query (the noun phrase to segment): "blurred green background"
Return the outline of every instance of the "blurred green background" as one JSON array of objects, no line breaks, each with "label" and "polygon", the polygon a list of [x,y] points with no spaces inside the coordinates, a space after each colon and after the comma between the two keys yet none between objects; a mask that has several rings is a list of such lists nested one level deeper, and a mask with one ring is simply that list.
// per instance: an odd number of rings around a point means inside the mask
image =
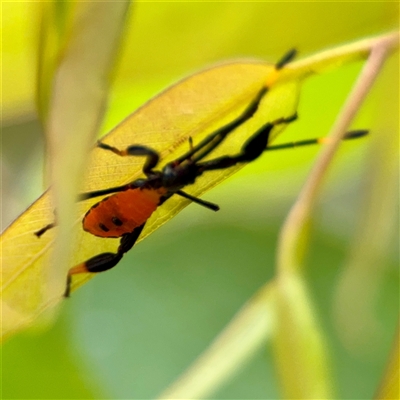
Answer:
[{"label": "blurred green background", "polygon": [[[6,343],[2,350],[2,397],[12,399],[152,398],[173,382],[210,343],[248,298],[274,274],[275,250],[280,228],[303,183],[319,150],[311,148],[270,153],[247,167],[204,197],[222,207],[216,214],[195,205],[190,206],[130,252],[116,268],[93,279],[66,301],[55,324],[45,331],[33,331],[21,334]],[[103,132],[107,131],[146,100],[177,80],[213,63],[230,59],[255,58],[274,61],[289,48],[296,47],[302,56],[335,45],[398,28],[398,4],[389,2],[279,3],[230,2],[210,3],[189,2],[161,3],[138,2],[132,9],[114,82]],[[398,225],[388,227],[392,232],[380,264],[374,294],[362,293],[378,328],[371,332],[361,325],[356,315],[350,316],[356,328],[348,334],[341,333],[334,316],[336,290],[344,272],[343,268],[357,233],[375,150],[382,136],[398,135],[398,54],[389,60],[355,123],[355,128],[371,128],[371,138],[342,144],[314,214],[312,241],[307,258],[307,282],[328,342],[338,399],[370,399],[380,380],[396,327],[398,315]],[[44,146],[39,122],[35,119],[34,96],[39,3],[2,3],[3,66],[2,177],[2,223],[4,228],[42,192]],[[278,139],[282,142],[325,135],[328,131],[360,69],[360,63],[306,81],[299,109],[300,119]],[[277,399],[279,392],[271,348],[261,352],[212,398]]]}]

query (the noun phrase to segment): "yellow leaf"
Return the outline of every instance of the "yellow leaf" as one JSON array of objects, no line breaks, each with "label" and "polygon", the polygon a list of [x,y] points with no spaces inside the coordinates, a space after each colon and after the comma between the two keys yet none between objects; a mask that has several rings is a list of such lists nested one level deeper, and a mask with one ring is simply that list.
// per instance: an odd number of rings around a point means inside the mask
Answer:
[{"label": "yellow leaf", "polygon": [[[132,144],[142,144],[154,148],[161,156],[161,165],[174,159],[189,149],[189,136],[197,143],[209,133],[235,118],[248,104],[263,86],[267,77],[273,70],[272,66],[262,63],[233,63],[216,67],[192,76],[180,82],[149,102],[122,122],[101,141],[121,149]],[[16,328],[16,315],[25,321],[31,320],[62,299],[62,293],[48,298],[44,294],[51,268],[57,268],[56,262],[49,265],[50,252],[56,229],[48,231],[38,239],[33,233],[52,221],[54,217],[49,192],[47,192],[5,231],[2,237],[3,285],[2,299],[10,314],[3,314],[3,334],[7,335]],[[234,131],[220,147],[208,157],[212,158],[224,154],[235,154],[250,135],[264,123],[281,117],[294,115],[298,100],[298,83],[287,82],[270,90],[253,118]],[[103,189],[127,183],[142,176],[143,159],[136,157],[120,157],[110,152],[97,148],[91,153],[83,191]],[[92,236],[82,230],[80,221],[91,205],[100,200],[96,198],[79,203],[77,222],[73,230],[74,250],[72,258],[69,263],[71,267],[101,252],[116,251],[119,239],[104,239]],[[185,207],[189,202],[173,196],[154,213],[147,223],[142,239]],[[193,186],[188,188],[189,193],[196,196],[211,188],[230,175],[240,167],[235,167],[228,170],[213,171],[205,174]],[[74,282],[74,288],[90,277],[86,275],[78,275]],[[283,128],[277,127],[275,133]]]}]

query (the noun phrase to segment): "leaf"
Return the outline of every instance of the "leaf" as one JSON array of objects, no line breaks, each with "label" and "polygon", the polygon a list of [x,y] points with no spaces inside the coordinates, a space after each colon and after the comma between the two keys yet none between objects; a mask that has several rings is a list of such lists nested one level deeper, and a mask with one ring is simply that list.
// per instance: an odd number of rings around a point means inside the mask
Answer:
[{"label": "leaf", "polygon": [[129,3],[125,1],[117,4],[109,3],[75,3],[70,26],[67,31],[68,43],[61,49],[59,62],[54,75],[48,115],[43,111],[47,137],[49,161],[52,185],[52,195],[54,199],[54,207],[57,211],[57,222],[59,226],[53,257],[59,267],[51,270],[49,289],[53,287],[54,295],[65,285],[65,273],[68,269],[68,259],[72,246],[66,245],[72,241],[69,225],[73,219],[76,195],[82,180],[82,171],[86,165],[88,148],[98,133],[102,121],[107,99],[107,95],[116,54],[121,37],[122,30]]},{"label": "leaf", "polygon": [[329,366],[328,350],[323,333],[316,315],[304,278],[295,272],[287,272],[278,277],[276,281],[276,331],[274,337],[274,347],[276,358],[277,370],[280,376],[282,391],[285,398],[307,399],[314,398],[328,399],[334,398],[332,386],[331,373]]},{"label": "leaf", "polygon": [[278,82],[295,79],[302,79],[334,69],[340,68],[342,66],[354,62],[366,60],[370,55],[373,48],[380,47],[384,48],[389,52],[395,51],[398,47],[399,36],[397,32],[391,32],[383,35],[361,40],[316,53],[316,54],[301,60],[296,61],[287,66],[278,77]]},{"label": "leaf", "polygon": [[[163,163],[171,160],[189,149],[189,136],[196,143],[216,128],[233,119],[250,101],[263,85],[267,76],[272,70],[272,66],[262,63],[234,63],[216,67],[192,76],[169,89],[148,103],[126,119],[103,139],[105,143],[121,148],[136,143],[146,144],[159,152]],[[8,315],[15,314],[23,320],[33,319],[45,309],[61,301],[61,293],[50,298],[41,298],[40,294],[52,268],[58,267],[49,265],[50,253],[56,229],[49,231],[39,239],[33,233],[54,220],[53,209],[48,191],[5,231],[2,237],[3,249],[3,301],[10,310],[10,314],[4,315],[4,335],[16,328],[8,325]],[[296,109],[298,97],[298,87],[296,83],[287,83],[271,90],[254,118],[236,131],[211,156],[236,153],[245,140],[261,124],[279,117],[292,115]],[[83,191],[101,189],[123,184],[142,176],[143,158],[122,158],[96,147],[91,154]],[[78,204],[78,217],[73,232],[76,246],[69,265],[73,266],[100,252],[117,250],[118,240],[97,238],[83,231],[79,222],[89,207],[100,199],[92,199]],[[141,238],[142,239],[190,203],[186,200],[171,198],[151,217]],[[211,188],[240,168],[236,167],[228,170],[210,172],[187,190],[196,196]],[[75,280],[74,288],[87,279],[92,275],[81,275]]]},{"label": "leaf", "polygon": [[208,398],[227,378],[231,376],[250,359],[261,344],[265,344],[267,337],[266,332],[272,331],[275,318],[273,289],[271,284],[265,284],[238,312],[221,333],[184,374],[161,394],[156,398],[161,399],[191,399]]},{"label": "leaf", "polygon": [[38,66],[36,86],[36,101],[37,107],[41,121],[43,122],[47,119],[47,115],[49,111],[50,98],[52,91],[52,83],[56,69],[57,69],[62,50],[68,43],[68,38],[66,34],[67,27],[70,27],[74,9],[74,3],[70,2],[49,2],[40,3],[41,11],[41,15],[39,31]]}]

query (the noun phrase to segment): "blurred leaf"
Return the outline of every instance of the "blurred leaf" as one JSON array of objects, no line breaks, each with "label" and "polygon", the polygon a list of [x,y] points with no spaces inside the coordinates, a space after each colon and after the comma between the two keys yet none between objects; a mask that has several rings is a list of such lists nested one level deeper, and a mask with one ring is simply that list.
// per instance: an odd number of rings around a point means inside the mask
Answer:
[{"label": "blurred leaf", "polygon": [[[344,46],[342,58],[339,51],[332,51],[330,58],[333,63],[340,63],[355,56],[365,54],[368,58],[362,70],[332,127],[328,143],[322,151],[283,226],[278,247],[277,310],[277,321],[276,344],[278,369],[281,375],[285,397],[302,399],[317,398],[332,398],[327,349],[324,343],[324,335],[315,315],[307,290],[306,283],[301,274],[304,264],[301,256],[308,240],[307,229],[311,218],[312,210],[328,169],[339,146],[340,141],[361,107],[375,80],[381,71],[387,57],[398,45],[398,37],[396,33]],[[324,62],[324,53],[314,57],[316,71],[321,66],[326,67],[328,63]],[[299,73],[313,70],[314,66],[310,68],[299,68]],[[372,254],[363,248],[362,253]],[[361,240],[362,246],[365,246],[365,241]]]},{"label": "blurred leaf", "polygon": [[[121,1],[116,4],[110,3],[76,3],[66,33],[69,40],[60,53],[54,75],[48,114],[43,110],[45,130],[48,146],[48,161],[51,177],[54,206],[57,211],[58,235],[52,259],[57,260],[58,268],[52,269],[53,276],[49,287],[53,288],[52,296],[59,292],[67,267],[70,249],[66,244],[71,242],[71,232],[69,227],[74,218],[76,195],[81,185],[82,173],[87,161],[87,153],[97,134],[103,118],[110,82],[129,2]],[[59,25],[58,18],[53,21]],[[42,90],[46,92],[46,87]]]},{"label": "blurred leaf", "polygon": [[76,9],[76,3],[72,2],[59,2],[50,1],[40,3],[41,11],[41,17],[39,31],[38,66],[36,85],[36,101],[40,119],[44,123],[48,114],[53,81],[55,72],[62,57],[62,52],[68,44],[68,37],[66,34],[66,29],[71,27],[74,8]]},{"label": "blurred leaf", "polygon": [[251,358],[260,345],[265,343],[274,323],[274,299],[271,285],[266,284],[248,301],[210,346],[177,381],[163,392],[158,398],[163,399],[182,398],[195,399],[208,397],[219,387]]},{"label": "blurred leaf", "polygon": [[294,272],[287,272],[280,275],[275,283],[277,288],[276,295],[276,331],[274,337],[274,343],[278,373],[280,374],[282,390],[285,398],[308,399],[314,398],[329,399],[335,398],[332,392],[332,384],[328,365],[327,348],[324,342],[324,335],[317,321],[304,279]]},{"label": "blurred leaf", "polygon": [[[355,241],[344,270],[336,287],[334,311],[338,333],[346,346],[356,352],[360,349],[365,348],[366,343],[373,343],[380,340],[383,332],[376,315],[376,304],[379,298],[385,271],[383,266],[388,255],[388,250],[398,227],[397,220],[392,216],[396,215],[398,203],[399,161],[398,132],[383,129],[380,133],[373,138],[374,142],[365,175],[368,179],[363,196],[364,202],[360,211],[360,217]],[[351,324],[355,314],[358,318],[358,325]]]},{"label": "blurred leaf", "polygon": [[[399,67],[398,58],[393,58],[391,64],[387,66],[393,74],[387,74],[379,79],[376,92],[379,100],[376,106],[376,112],[385,115],[385,119],[377,126],[371,126],[371,131],[377,134],[371,135],[371,147],[366,159],[367,163],[364,169],[365,183],[361,197],[363,201],[358,218],[356,237],[340,278],[335,289],[335,301],[334,308],[336,329],[340,338],[347,348],[356,353],[381,341],[384,333],[377,310],[377,305],[381,296],[384,278],[386,271],[384,267],[393,238],[397,236],[398,222],[395,216],[398,211],[399,194],[398,190],[399,176],[399,145],[398,116],[399,106],[398,89],[392,78],[397,72]],[[357,324],[353,323],[354,315],[357,315]]]},{"label": "blurred leaf", "polygon": [[[75,3],[69,23],[65,28],[66,39],[53,41],[50,48],[50,39],[40,48],[41,74],[54,73],[51,79],[38,79],[43,86],[40,91],[40,104],[47,137],[55,203],[51,203],[48,192],[38,200],[20,220],[12,225],[2,236],[3,284],[2,298],[3,316],[2,335],[9,335],[29,323],[51,303],[55,303],[65,285],[65,272],[68,268],[68,260],[70,252],[71,233],[68,222],[74,212],[76,194],[86,159],[87,150],[97,133],[102,119],[114,60],[118,49],[118,45],[129,2],[109,3],[97,3]],[[30,224],[39,215],[39,219],[56,207],[57,217],[60,227],[51,258],[49,256],[49,242],[35,237]],[[64,17],[60,20],[59,6],[55,6],[51,14],[46,6],[43,11],[46,24],[54,24],[53,29],[48,28],[48,34],[63,31]]]},{"label": "blurred leaf", "polygon": [[1,2],[2,23],[0,28],[2,37],[1,50],[2,81],[1,79],[1,120],[8,122],[23,116],[32,116],[34,107],[35,71],[33,67],[35,60],[33,54],[36,43],[35,41],[36,37],[31,33],[37,31],[39,19],[39,12],[38,2]]}]

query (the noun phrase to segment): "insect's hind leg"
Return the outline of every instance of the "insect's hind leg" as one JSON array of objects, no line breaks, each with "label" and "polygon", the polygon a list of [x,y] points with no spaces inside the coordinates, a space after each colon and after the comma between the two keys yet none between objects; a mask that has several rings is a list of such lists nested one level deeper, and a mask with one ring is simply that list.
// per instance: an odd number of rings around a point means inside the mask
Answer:
[{"label": "insect's hind leg", "polygon": [[[321,144],[329,142],[330,138],[328,137],[320,137],[298,141],[286,143],[279,144],[271,146],[269,146],[264,150],[269,151],[278,150],[312,145]],[[359,130],[355,130],[347,132],[344,136],[342,140],[348,140],[361,138],[369,134],[369,130],[361,129]]]},{"label": "insect's hind leg", "polygon": [[95,256],[81,264],[75,266],[68,271],[66,287],[64,294],[64,297],[69,297],[71,288],[72,280],[72,275],[82,273],[96,273],[105,271],[114,267],[122,258],[123,254],[117,253],[102,253],[96,256]]},{"label": "insect's hind leg", "polygon": [[275,64],[274,69],[267,77],[264,85],[240,115],[231,122],[211,133],[203,140],[195,146],[191,146],[191,150],[175,160],[179,163],[190,158],[194,162],[200,161],[216,148],[231,132],[248,120],[255,114],[262,100],[279,75],[279,71],[290,62],[291,62],[298,52],[294,49],[291,49]]},{"label": "insect's hind leg", "polygon": [[297,50],[294,48],[292,48],[284,54],[281,58],[275,65],[275,69],[279,70],[280,69],[281,69],[290,62],[294,59],[297,54]]},{"label": "insect's hind leg", "polygon": [[265,124],[251,136],[243,146],[240,153],[234,156],[224,156],[198,164],[200,171],[203,172],[208,170],[223,169],[236,165],[237,163],[248,162],[255,160],[266,150],[270,134],[273,128],[278,125],[290,123],[297,119],[297,114],[295,114],[287,118],[281,118]]},{"label": "insect's hind leg", "polygon": [[72,275],[83,273],[97,273],[106,271],[116,266],[126,252],[130,250],[135,244],[143,229],[145,224],[141,225],[132,231],[134,232],[123,235],[121,239],[120,244],[116,253],[106,252],[108,253],[102,253],[95,256],[86,261],[71,268],[68,272],[65,292],[64,293],[64,297],[69,297],[70,295],[72,279]]}]

